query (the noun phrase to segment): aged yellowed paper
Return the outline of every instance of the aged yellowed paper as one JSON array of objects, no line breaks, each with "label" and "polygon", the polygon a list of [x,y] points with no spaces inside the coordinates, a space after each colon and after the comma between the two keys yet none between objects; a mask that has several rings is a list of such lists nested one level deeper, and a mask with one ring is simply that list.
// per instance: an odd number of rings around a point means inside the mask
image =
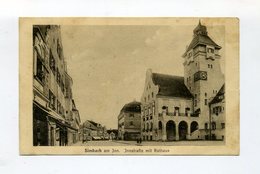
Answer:
[{"label": "aged yellowed paper", "polygon": [[239,155],[239,20],[235,18],[20,18],[19,25],[19,52],[20,136],[20,153],[24,155],[56,154],[63,155],[75,154],[88,155]]}]

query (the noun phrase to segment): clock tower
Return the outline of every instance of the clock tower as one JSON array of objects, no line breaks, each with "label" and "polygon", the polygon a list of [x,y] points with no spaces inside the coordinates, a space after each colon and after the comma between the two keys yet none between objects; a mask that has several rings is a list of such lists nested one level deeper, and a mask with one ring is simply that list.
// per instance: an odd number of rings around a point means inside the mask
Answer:
[{"label": "clock tower", "polygon": [[186,86],[190,91],[194,97],[194,104],[193,102],[194,110],[194,114],[200,117],[199,129],[209,129],[209,107],[208,103],[216,95],[218,91],[224,83],[224,76],[222,72],[220,66],[220,59],[221,57],[219,53],[221,47],[217,44],[209,37],[206,26],[202,25],[199,20],[199,23],[193,31],[193,38],[191,42],[183,55],[184,61],[184,82]]}]

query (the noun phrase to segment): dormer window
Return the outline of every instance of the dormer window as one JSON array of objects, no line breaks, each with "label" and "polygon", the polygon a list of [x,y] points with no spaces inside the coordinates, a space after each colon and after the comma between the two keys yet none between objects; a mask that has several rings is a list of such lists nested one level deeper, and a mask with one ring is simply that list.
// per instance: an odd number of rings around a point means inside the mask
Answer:
[{"label": "dormer window", "polygon": [[174,107],[174,115],[176,115],[177,114],[178,116],[179,112],[179,107]]},{"label": "dormer window", "polygon": [[188,54],[188,58],[192,57],[192,52],[189,52]]},{"label": "dormer window", "polygon": [[214,49],[212,48],[208,48],[207,51],[209,53],[214,53]]},{"label": "dormer window", "polygon": [[165,111],[167,115],[168,113],[168,107],[167,106],[163,106],[162,109],[164,113]]}]

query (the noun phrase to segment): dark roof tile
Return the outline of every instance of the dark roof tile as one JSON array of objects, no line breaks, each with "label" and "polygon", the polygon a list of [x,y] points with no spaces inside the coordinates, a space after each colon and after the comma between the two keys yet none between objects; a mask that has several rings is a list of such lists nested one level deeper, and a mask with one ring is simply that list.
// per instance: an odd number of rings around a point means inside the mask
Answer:
[{"label": "dark roof tile", "polygon": [[155,85],[159,85],[159,90],[158,95],[165,96],[175,97],[188,98],[193,98],[192,94],[190,92],[184,83],[184,77],[168,75],[164,74],[153,73],[152,76],[153,81]]},{"label": "dark roof tile", "polygon": [[134,102],[131,102],[127,104],[125,104],[121,110],[121,112],[141,112],[141,103],[136,101],[132,101]]}]

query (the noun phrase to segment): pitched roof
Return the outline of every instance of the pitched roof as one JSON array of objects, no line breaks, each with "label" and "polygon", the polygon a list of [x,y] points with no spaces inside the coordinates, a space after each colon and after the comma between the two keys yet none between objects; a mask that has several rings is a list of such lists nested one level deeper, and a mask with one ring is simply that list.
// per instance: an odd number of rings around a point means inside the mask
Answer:
[{"label": "pitched roof", "polygon": [[158,95],[165,96],[175,97],[188,98],[193,98],[192,94],[190,92],[184,83],[184,77],[168,75],[164,74],[152,73],[152,79],[155,85],[159,85],[159,90]]},{"label": "pitched roof", "polygon": [[221,88],[214,98],[212,100],[210,103],[211,104],[217,103],[221,102],[224,98],[223,95],[224,97],[225,91],[225,84],[223,84]]},{"label": "pitched roof", "polygon": [[202,26],[200,22],[199,23],[195,29],[193,30],[194,36],[193,40],[191,42],[186,51],[187,52],[192,49],[196,47],[198,45],[209,45],[213,46],[217,49],[221,49],[221,46],[217,45],[208,35],[207,31],[207,27],[203,25]]},{"label": "pitched roof", "polygon": [[121,112],[141,112],[141,106],[140,108],[141,104],[142,103],[135,101],[125,104],[121,110]]},{"label": "pitched roof", "polygon": [[214,48],[220,49],[221,47],[214,42],[209,36],[205,35],[199,35],[195,36],[188,47],[186,52],[192,49],[198,45],[210,45],[216,47]]}]

